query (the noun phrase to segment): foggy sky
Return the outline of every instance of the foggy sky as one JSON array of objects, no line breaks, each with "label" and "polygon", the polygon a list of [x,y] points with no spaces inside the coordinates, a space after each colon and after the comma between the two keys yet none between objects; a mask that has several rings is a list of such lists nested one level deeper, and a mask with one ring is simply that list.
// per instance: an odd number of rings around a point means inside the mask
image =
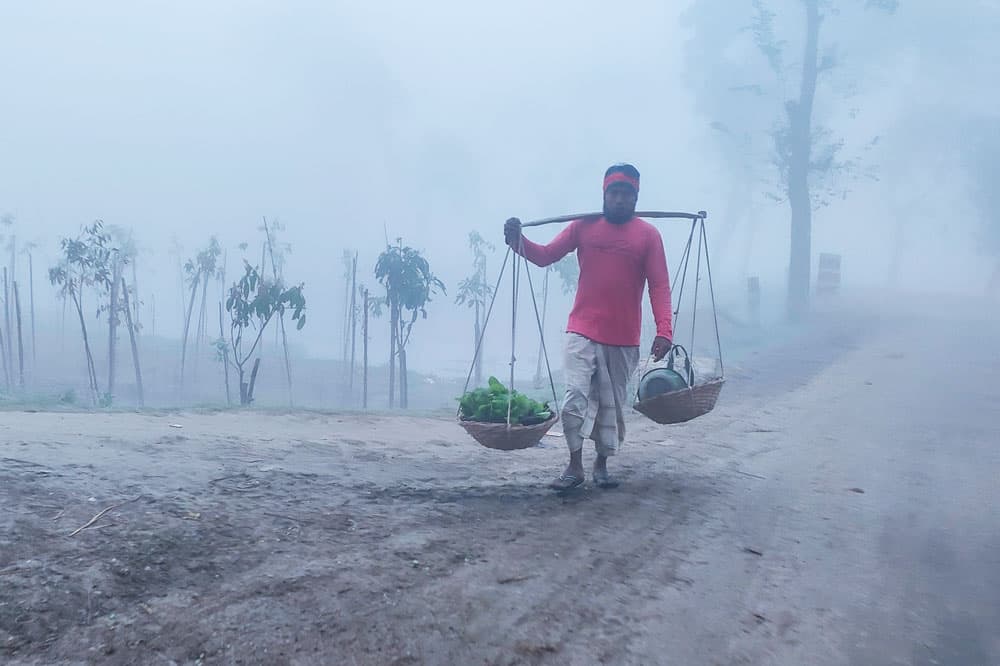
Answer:
[{"label": "foggy sky", "polygon": [[[640,208],[722,211],[729,185],[723,157],[685,79],[685,51],[692,29],[680,21],[686,2],[475,2],[67,2],[0,3],[0,211],[16,215],[22,240],[36,240],[51,266],[58,239],[94,219],[136,229],[144,283],[160,295],[164,334],[181,327],[175,264],[166,251],[175,236],[191,256],[214,232],[230,251],[230,274],[236,270],[235,245],[246,240],[259,247],[261,215],[282,220],[293,248],[286,277],[305,281],[311,321],[295,340],[316,355],[337,356],[342,314],[341,253],[358,248],[362,269],[370,269],[388,234],[423,250],[451,292],[432,303],[431,314],[444,322],[465,322],[466,313],[451,305],[456,282],[471,268],[464,237],[474,228],[500,242],[500,227],[507,216],[536,217],[599,209],[601,174],[613,162],[632,161],[644,174]],[[849,198],[817,213],[813,251],[844,251],[856,281],[885,281],[884,252],[871,252],[871,230],[903,216],[914,219],[909,278],[919,282],[921,253],[943,247],[932,221],[963,210],[964,180],[954,175],[958,157],[941,118],[964,99],[993,114],[998,95],[987,82],[998,70],[995,51],[963,59],[941,47],[950,40],[932,30],[964,31],[985,21],[957,14],[938,21],[934,3],[905,2],[891,25],[891,46],[857,66],[857,95],[847,104],[830,94],[821,113],[835,122],[853,104],[866,109],[862,121],[842,126],[850,139],[882,135],[881,181],[856,187]],[[767,224],[754,236],[753,270],[780,286],[787,260],[787,209],[775,203],[762,212]],[[964,270],[952,287],[985,271],[967,234],[947,246],[946,264]],[[719,270],[735,285],[744,277],[735,263],[722,260]],[[862,36],[863,24],[844,57],[865,58]],[[996,2],[979,2],[974,9],[995,16]],[[714,37],[724,49],[732,36],[721,33]],[[793,26],[800,3],[787,6]],[[531,237],[544,240],[556,231],[548,228]]]}]

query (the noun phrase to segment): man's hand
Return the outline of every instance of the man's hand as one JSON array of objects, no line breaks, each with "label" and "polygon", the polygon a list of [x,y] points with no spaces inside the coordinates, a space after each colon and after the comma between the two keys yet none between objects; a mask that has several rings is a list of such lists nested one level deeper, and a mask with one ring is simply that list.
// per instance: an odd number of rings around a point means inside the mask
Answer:
[{"label": "man's hand", "polygon": [[651,352],[654,361],[661,361],[669,352],[672,347],[672,341],[663,336],[656,336],[653,342]]},{"label": "man's hand", "polygon": [[521,237],[521,222],[516,216],[508,219],[505,223],[504,229],[505,241],[508,246],[514,247],[518,245]]}]

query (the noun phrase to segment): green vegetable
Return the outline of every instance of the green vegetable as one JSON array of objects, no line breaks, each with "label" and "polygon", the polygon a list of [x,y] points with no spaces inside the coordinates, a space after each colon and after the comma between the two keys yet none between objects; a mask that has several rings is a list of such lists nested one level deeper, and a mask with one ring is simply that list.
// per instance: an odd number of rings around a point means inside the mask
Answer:
[{"label": "green vegetable", "polygon": [[459,399],[460,407],[460,419],[488,423],[506,423],[509,409],[511,423],[517,425],[532,425],[544,422],[551,418],[552,412],[548,403],[541,403],[515,391],[511,392],[495,377],[490,377],[487,387],[468,392]]}]

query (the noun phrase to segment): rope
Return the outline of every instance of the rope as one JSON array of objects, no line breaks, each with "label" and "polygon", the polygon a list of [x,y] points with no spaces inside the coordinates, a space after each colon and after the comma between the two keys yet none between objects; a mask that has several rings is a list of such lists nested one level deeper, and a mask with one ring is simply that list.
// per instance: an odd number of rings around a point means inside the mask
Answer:
[{"label": "rope", "polygon": [[510,382],[508,396],[507,419],[507,428],[511,428],[511,423],[512,403],[514,391],[514,377],[516,358],[516,333],[517,313],[519,282],[519,271],[522,258],[520,252],[523,252],[523,236],[519,244],[519,251],[514,253],[514,258],[512,274],[512,306],[511,339]]},{"label": "rope", "polygon": [[[685,248],[678,266],[677,271],[681,277],[681,281],[677,293],[676,305],[674,313],[674,326],[676,329],[677,320],[679,315],[687,274],[692,243],[697,222],[693,222]],[[676,275],[672,283],[676,283]]]},{"label": "rope", "polygon": [[695,328],[697,313],[699,289],[700,285],[700,275],[702,248],[703,244],[701,234],[699,234],[698,245],[698,257],[696,267],[696,278],[694,292],[694,301],[692,315],[691,340],[688,351],[689,360],[694,353],[695,332]]},{"label": "rope", "polygon": [[511,249],[508,248],[498,277],[494,288],[489,306],[483,324],[473,357],[473,361],[466,379],[463,391],[463,395],[467,392],[475,369],[476,359],[478,359],[487,326],[494,306],[501,281],[511,254]]},{"label": "rope", "polygon": [[721,343],[721,338],[719,329],[715,295],[709,256],[707,234],[703,222],[701,228],[702,234],[705,238],[705,255],[706,265],[712,303],[712,307],[719,358],[720,373],[725,376]]},{"label": "rope", "polygon": [[[510,375],[507,416],[507,427],[511,428],[512,404],[515,387],[516,345],[517,316],[520,286],[520,265],[524,264],[524,272],[527,277],[547,372],[554,403],[558,411],[558,400],[544,336],[544,328],[533,287],[528,261],[522,257],[524,247],[522,238],[518,251],[514,251],[509,246],[499,273],[476,346],[472,364],[467,375],[463,390],[463,395],[468,392],[477,359],[480,353],[485,334],[508,263],[513,254],[511,281],[512,281],[512,309]],[[461,406],[457,412],[461,414]]]},{"label": "rope", "polygon": [[[529,287],[532,297],[532,301],[539,331],[541,346],[544,357],[550,385],[553,396],[553,403],[556,408],[556,413],[559,413],[559,405],[546,346],[544,332],[544,326],[542,318],[539,314],[537,301],[533,287],[531,276],[527,262],[525,262],[525,273],[528,279]],[[548,279],[548,273],[544,279]]]}]

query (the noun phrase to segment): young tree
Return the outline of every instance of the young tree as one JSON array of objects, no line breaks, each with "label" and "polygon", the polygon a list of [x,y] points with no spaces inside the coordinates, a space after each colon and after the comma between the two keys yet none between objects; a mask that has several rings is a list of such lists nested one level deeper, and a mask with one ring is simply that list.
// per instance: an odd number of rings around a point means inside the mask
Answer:
[{"label": "young tree", "polygon": [[493,287],[488,281],[486,270],[487,252],[495,251],[495,246],[487,241],[477,232],[473,231],[469,234],[468,243],[473,255],[473,273],[459,283],[455,301],[459,305],[465,305],[474,311],[474,328],[473,349],[475,356],[473,361],[474,379],[477,386],[482,384],[481,363],[483,328],[487,304],[493,293]]},{"label": "young tree", "polygon": [[78,314],[83,340],[88,372],[89,386],[93,403],[97,405],[100,401],[98,382],[82,305],[82,296],[84,289],[95,288],[102,293],[110,290],[111,272],[110,266],[112,251],[110,235],[104,231],[102,222],[97,221],[89,227],[85,227],[77,238],[63,238],[60,243],[62,255],[59,264],[49,270],[50,281],[59,288],[61,296],[72,301]]},{"label": "young tree", "polygon": [[[758,136],[770,136],[770,160],[777,177],[777,191],[767,195],[778,201],[787,201],[791,215],[788,296],[788,312],[792,318],[803,315],[808,308],[811,264],[812,214],[815,208],[826,205],[832,196],[847,194],[839,179],[843,177],[871,177],[871,172],[862,169],[862,157],[878,142],[877,136],[861,148],[858,156],[847,159],[841,157],[845,143],[815,115],[818,86],[838,67],[837,44],[823,46],[820,37],[824,21],[831,15],[875,9],[890,13],[896,11],[897,0],[855,0],[838,9],[828,0],[751,0],[744,6],[750,15],[745,17],[726,0],[698,0],[688,12],[687,18],[704,37],[692,49],[691,79],[699,95],[699,105],[710,117],[712,127],[723,141],[727,155],[740,157],[728,162],[737,165],[741,190],[734,191],[735,205],[749,209],[747,183],[764,169],[748,165],[745,159],[757,160],[761,154]],[[796,67],[788,67],[789,40],[779,37],[779,33],[797,36],[802,54]],[[761,58],[756,61],[740,48],[744,37],[749,36]],[[851,13],[855,25],[864,24],[860,14]]]},{"label": "young tree", "polygon": [[180,368],[180,383],[183,388],[187,352],[187,346],[193,309],[197,294],[198,287],[202,286],[203,311],[207,284],[219,272],[219,258],[222,252],[221,247],[216,237],[212,235],[206,248],[198,252],[194,259],[189,259],[184,266],[184,270],[190,289],[189,301],[186,309],[182,347],[182,352]]},{"label": "young tree", "polygon": [[258,268],[244,261],[244,275],[230,288],[225,307],[230,316],[229,344],[239,380],[241,405],[252,404],[260,358],[255,360],[248,380],[246,376],[246,365],[255,354],[269,322],[286,309],[291,310],[291,319],[297,322],[297,330],[301,329],[306,323],[305,308],[306,304],[302,284],[286,289],[280,280],[268,280],[262,277]]},{"label": "young tree", "polygon": [[[118,330],[121,322],[121,316],[127,305],[122,299],[127,292],[122,290],[124,268],[134,260],[137,250],[132,230],[113,225],[108,227],[108,233],[114,245],[109,257],[111,275],[108,290],[109,299],[106,306],[101,306],[100,311],[108,313],[108,372],[106,400],[110,402],[115,394],[115,383],[116,379]],[[134,335],[134,331],[130,326],[129,331],[131,341]]]},{"label": "young tree", "polygon": [[29,309],[32,361],[32,372],[36,372],[37,362],[36,337],[34,288],[33,253],[37,248],[37,244],[33,242],[28,242],[22,249],[22,253],[27,256],[29,269]]},{"label": "young tree", "polygon": [[375,278],[385,287],[390,319],[389,392],[390,409],[394,406],[395,378],[398,362],[399,376],[399,406],[405,409],[408,404],[406,349],[413,326],[419,317],[427,318],[426,305],[436,290],[446,293],[444,285],[431,271],[428,261],[417,250],[403,245],[400,237],[395,245],[388,246],[378,258],[375,268]]}]

